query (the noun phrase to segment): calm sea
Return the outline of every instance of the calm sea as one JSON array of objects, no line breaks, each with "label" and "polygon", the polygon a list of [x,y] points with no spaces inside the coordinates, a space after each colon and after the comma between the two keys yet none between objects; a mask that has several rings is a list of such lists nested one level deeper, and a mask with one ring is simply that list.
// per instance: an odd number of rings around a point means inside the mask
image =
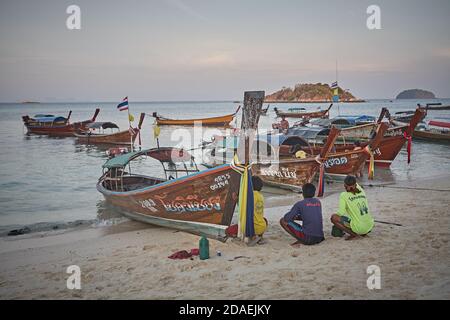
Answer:
[{"label": "calm sea", "polygon": [[[13,228],[26,225],[33,229],[69,226],[84,223],[108,223],[120,218],[120,214],[105,204],[101,195],[96,189],[97,178],[102,174],[101,166],[106,161],[105,149],[77,144],[75,138],[51,138],[43,136],[27,136],[21,119],[22,115],[32,115],[43,113],[66,116],[69,110],[73,111],[71,121],[90,119],[96,107],[102,108],[96,121],[111,121],[117,123],[122,130],[128,127],[127,113],[116,111],[116,103],[52,103],[30,104],[0,104],[0,235]],[[450,172],[450,146],[438,144],[413,141],[412,162],[408,166],[406,162],[406,149],[402,150],[392,165],[391,169],[376,169],[376,179],[394,181],[441,176]],[[154,120],[150,115],[155,112],[168,117],[179,118],[191,118],[217,116],[234,112],[239,104],[228,102],[163,102],[135,103],[130,102],[130,112],[134,115],[136,123],[141,112],[145,112],[147,116],[143,123],[142,140],[143,147],[156,147],[152,127]],[[377,116],[382,106],[388,107],[392,113],[402,110],[414,110],[417,103],[425,104],[430,101],[410,100],[372,100],[366,103],[350,104],[339,104],[333,107],[330,116],[364,114]],[[188,148],[197,148],[202,139],[208,140],[217,131],[209,129],[202,132],[195,132],[188,128],[161,127],[160,144],[164,146],[182,145]],[[325,108],[327,104],[272,104],[268,116],[261,117],[260,128],[269,128],[276,118],[272,108],[286,109],[290,107],[304,107],[308,109]],[[141,169],[156,176],[162,176],[160,163],[146,160],[145,165],[141,163]],[[450,121],[450,111],[430,111],[427,117]],[[450,105],[450,99],[432,101],[441,102],[446,105]],[[199,156],[201,151],[194,151],[195,155]]]}]

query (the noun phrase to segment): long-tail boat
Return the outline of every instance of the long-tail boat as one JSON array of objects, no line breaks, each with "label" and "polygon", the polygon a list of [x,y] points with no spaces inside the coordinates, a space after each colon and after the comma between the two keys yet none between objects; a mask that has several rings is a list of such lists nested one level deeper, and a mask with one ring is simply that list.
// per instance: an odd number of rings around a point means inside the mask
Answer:
[{"label": "long-tail boat", "polygon": [[421,124],[414,130],[413,134],[413,138],[423,140],[435,142],[450,142],[450,123],[448,122],[430,120],[427,124]]},{"label": "long-tail boat", "polygon": [[385,123],[380,123],[377,128],[375,135],[364,147],[355,147],[351,150],[334,150],[334,152],[329,153],[324,163],[325,165],[325,171],[328,176],[332,178],[342,178],[349,174],[358,175],[362,173],[366,161],[370,161],[371,153],[372,151],[374,160],[375,160],[375,155],[374,151],[378,148],[389,125]]},{"label": "long-tail boat", "polygon": [[49,135],[54,136],[73,136],[77,130],[86,130],[88,124],[95,122],[97,116],[100,111],[101,110],[97,108],[92,118],[81,122],[70,123],[70,117],[73,111],[70,111],[67,117],[57,116],[46,114],[40,114],[33,117],[35,118],[31,118],[27,115],[22,117],[24,125],[27,129],[27,134]]},{"label": "long-tail boat", "polygon": [[[303,137],[294,135],[286,135],[280,134],[276,135],[260,136],[252,150],[253,168],[260,168],[256,172],[267,184],[298,191],[304,183],[309,182],[314,178],[314,174],[323,162],[327,177],[337,181],[349,174],[360,175],[366,161],[370,159],[370,151],[377,149],[388,127],[388,123],[381,123],[377,126],[374,137],[363,147],[348,147],[344,150],[340,150],[339,145],[333,144],[325,156],[324,151],[328,149],[327,145],[330,141],[330,136],[337,135],[333,138],[334,142],[341,131],[335,127],[327,129],[326,144],[322,146],[312,145]],[[237,137],[223,137],[221,141],[216,142],[215,148],[209,150],[204,159],[209,161],[203,164],[210,167],[228,162],[237,150]],[[295,157],[295,152],[301,150],[305,151],[305,158],[301,159]],[[271,155],[278,155],[278,160],[271,158]],[[299,145],[302,149],[297,149]]]},{"label": "long-tail boat", "polygon": [[325,160],[332,148],[340,130],[336,128],[332,128],[328,137],[327,141],[321,150],[319,156],[309,156],[302,159],[298,159],[294,156],[288,157],[284,157],[280,154],[278,154],[278,160],[265,160],[263,159],[253,164],[252,169],[255,175],[259,176],[265,184],[285,189],[289,189],[295,191],[301,191],[301,188],[305,183],[312,182],[316,176],[322,164]]},{"label": "long-tail boat", "polygon": [[[86,126],[86,130],[80,130],[74,134],[78,141],[78,142],[88,144],[102,144],[125,145],[129,145],[135,142],[136,137],[140,134],[142,124],[146,113],[141,113],[140,119],[137,127],[133,128],[130,127],[128,130],[119,131],[119,127],[115,123],[109,122],[95,122],[91,123]],[[108,128],[112,130],[117,129],[117,132],[105,133]]]},{"label": "long-tail boat", "polygon": [[[124,215],[136,220],[157,225],[184,230],[194,233],[203,234],[219,239],[225,237],[226,227],[230,225],[234,210],[237,202],[241,175],[230,163],[211,169],[199,171],[193,157],[186,151],[178,148],[162,147],[127,153],[108,160],[103,166],[104,172],[97,184],[97,189],[107,201],[123,210]],[[128,172],[126,170],[132,161],[142,157],[149,157],[157,160],[162,164],[165,174],[165,179]]]},{"label": "long-tail boat", "polygon": [[230,124],[233,120],[240,109],[240,105],[234,113],[222,116],[205,118],[189,119],[172,119],[164,117],[159,115],[155,112],[151,115],[155,118],[158,125],[171,125],[188,126],[192,126],[196,124],[200,124],[203,126],[225,127],[230,126]]},{"label": "long-tail boat", "polygon": [[274,110],[278,118],[279,117],[300,118],[306,119],[317,118],[328,118],[329,116],[329,112],[333,105],[334,104],[330,104],[330,106],[325,110],[313,111],[309,112],[305,111],[298,112],[292,111],[294,112],[285,112],[278,110],[275,106]]},{"label": "long-tail boat", "polygon": [[425,107],[424,107],[419,104],[418,103],[418,107],[423,108],[427,110],[450,110],[450,105],[442,105],[442,103],[427,103]]},{"label": "long-tail boat", "polygon": [[[387,129],[382,140],[379,142],[378,146],[373,149],[375,157],[374,160],[376,166],[385,167],[389,167],[397,156],[405,143],[411,144],[411,137],[415,128],[425,115],[426,111],[421,108],[417,108],[409,123],[403,123],[391,120],[394,126]],[[336,152],[345,152],[350,151],[357,147],[363,148],[367,146],[370,138],[374,133],[377,123],[374,123],[341,129],[340,134],[336,141],[335,148]],[[328,129],[313,128],[295,128],[288,133],[302,137],[310,143],[314,154],[319,154],[323,140],[328,136]],[[381,114],[378,123],[380,123],[384,114],[390,114],[386,109],[386,112]]]},{"label": "long-tail boat", "polygon": [[[260,135],[251,148],[252,168],[253,174],[259,176],[265,184],[295,191],[301,191],[302,185],[308,182],[312,182],[329,152],[333,146],[335,140],[339,133],[339,129],[332,128],[326,143],[322,148],[319,156],[309,156],[303,159],[299,159],[284,152],[290,146],[282,143],[296,144],[300,143],[304,140],[299,139],[284,140],[281,134],[277,134],[264,136]],[[239,140],[237,136],[232,136],[228,137],[217,137],[222,139],[205,146],[206,151],[203,164],[208,167],[213,167],[230,162],[238,151]]]}]

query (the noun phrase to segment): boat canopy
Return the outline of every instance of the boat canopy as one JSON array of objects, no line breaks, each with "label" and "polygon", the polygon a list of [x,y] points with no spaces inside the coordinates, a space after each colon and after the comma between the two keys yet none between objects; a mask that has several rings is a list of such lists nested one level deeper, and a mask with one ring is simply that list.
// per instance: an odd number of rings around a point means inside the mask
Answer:
[{"label": "boat canopy", "polygon": [[111,169],[114,168],[122,168],[126,166],[129,162],[141,156],[146,156],[151,157],[163,163],[170,163],[172,164],[193,161],[193,157],[186,151],[182,149],[171,147],[162,147],[160,148],[155,148],[132,152],[117,156],[107,161],[103,166],[103,168]]},{"label": "boat canopy", "polygon": [[284,134],[280,133],[276,134],[258,135],[258,140],[261,142],[265,142],[270,145],[274,147],[276,147],[282,145],[298,145],[307,146],[309,145],[307,141],[302,137],[297,135],[294,135],[289,132],[288,134]]},{"label": "boat canopy", "polygon": [[[254,145],[259,141],[261,143],[267,143],[273,147],[277,147],[281,145],[295,145],[299,144],[303,146],[307,146],[308,142],[302,137],[290,134],[290,133],[286,135],[281,133],[273,134],[261,134],[257,136]],[[215,143],[216,148],[231,149],[237,149],[239,145],[239,136],[229,136],[227,137],[223,137],[223,139]]]},{"label": "boat canopy", "polygon": [[331,125],[335,125],[339,127],[344,126],[355,126],[362,123],[367,123],[374,122],[377,120],[372,116],[363,115],[359,116],[340,116],[330,119],[314,119],[310,121],[313,125],[324,127],[331,127]]},{"label": "boat canopy", "polygon": [[331,120],[331,124],[342,125],[357,125],[358,123],[367,122],[375,122],[376,118],[373,116],[364,115],[358,116],[348,116],[342,115],[344,116],[339,116],[332,119]]},{"label": "boat canopy", "polygon": [[293,112],[306,111],[306,109],[301,107],[296,107],[294,108],[289,108],[288,111]]},{"label": "boat canopy", "polygon": [[311,140],[315,140],[319,138],[323,138],[328,136],[331,129],[327,128],[317,127],[300,127],[298,128],[293,128],[289,129],[288,134],[290,136],[297,136],[302,138],[307,141]]},{"label": "boat canopy", "polygon": [[34,118],[38,118],[51,117],[55,117],[54,115],[46,114],[38,114],[34,116]]},{"label": "boat canopy", "polygon": [[103,128],[101,129],[115,128],[119,129],[119,128],[115,123],[109,122],[95,122],[87,125],[87,127],[92,129],[96,129]]},{"label": "boat canopy", "polygon": [[[65,121],[67,121],[67,118],[60,116],[58,116],[44,115],[44,117],[35,117],[34,120],[38,122],[47,123]],[[41,114],[40,116],[42,116]]]}]

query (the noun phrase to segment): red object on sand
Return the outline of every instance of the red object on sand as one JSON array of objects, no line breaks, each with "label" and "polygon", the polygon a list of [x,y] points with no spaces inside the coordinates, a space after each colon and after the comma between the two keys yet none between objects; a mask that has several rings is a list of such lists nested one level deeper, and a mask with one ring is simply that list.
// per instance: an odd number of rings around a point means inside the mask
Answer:
[{"label": "red object on sand", "polygon": [[185,259],[190,258],[193,256],[199,255],[199,249],[195,248],[189,252],[185,250],[182,250],[174,253],[167,258],[174,259]]},{"label": "red object on sand", "polygon": [[238,224],[233,224],[235,225],[230,225],[225,231],[226,235],[229,237],[237,237],[238,231]]},{"label": "red object on sand", "polygon": [[185,250],[181,250],[181,251],[176,252],[167,258],[174,259],[186,259],[191,257],[193,255]]}]

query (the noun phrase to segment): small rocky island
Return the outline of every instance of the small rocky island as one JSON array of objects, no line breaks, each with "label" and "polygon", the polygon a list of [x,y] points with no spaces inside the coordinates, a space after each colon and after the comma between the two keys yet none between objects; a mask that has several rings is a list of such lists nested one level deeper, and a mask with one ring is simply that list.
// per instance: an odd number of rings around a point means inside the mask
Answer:
[{"label": "small rocky island", "polygon": [[396,96],[396,99],[435,99],[435,95],[431,92],[426,90],[418,89],[409,89],[403,91]]},{"label": "small rocky island", "polygon": [[[295,102],[300,103],[308,103],[312,102],[316,103],[325,102],[332,102],[333,91],[328,84],[317,83],[315,84],[297,84],[294,88],[284,87],[280,90],[265,97],[265,102],[272,103],[278,103],[287,102],[291,103]],[[349,91],[345,91],[338,87],[339,99],[342,102],[364,102],[364,100],[355,98]]]}]

